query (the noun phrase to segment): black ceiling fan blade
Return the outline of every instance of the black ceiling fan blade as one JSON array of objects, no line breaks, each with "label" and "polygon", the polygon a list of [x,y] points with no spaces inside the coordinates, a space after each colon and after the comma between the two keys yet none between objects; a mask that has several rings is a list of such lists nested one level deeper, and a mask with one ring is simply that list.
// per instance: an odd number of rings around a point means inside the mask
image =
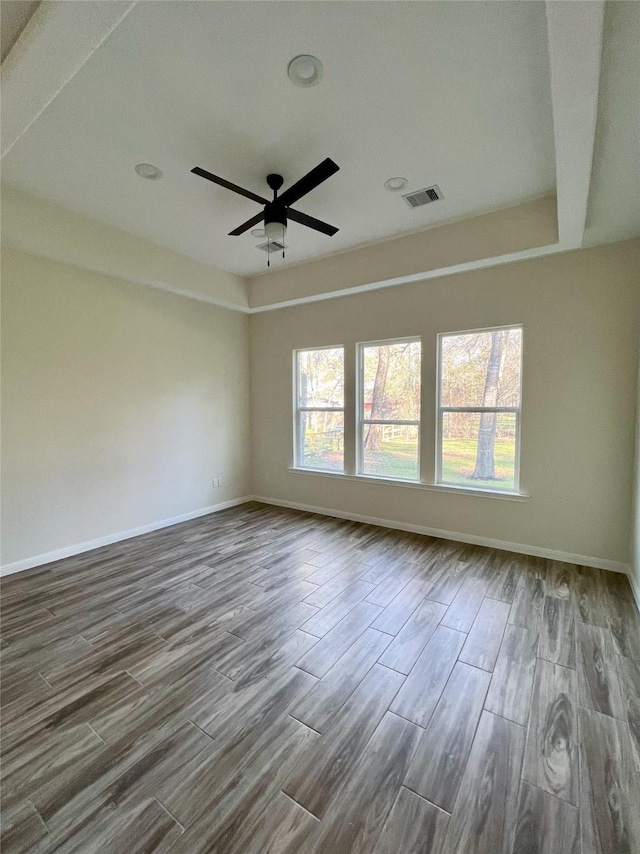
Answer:
[{"label": "black ceiling fan blade", "polygon": [[195,167],[190,171],[193,173],[241,195],[261,204],[266,204],[268,200],[252,192],[238,186],[199,167]]},{"label": "black ceiling fan blade", "polygon": [[229,233],[230,236],[237,236],[242,234],[252,227],[263,221],[264,217],[264,210],[262,212],[256,215]]},{"label": "black ceiling fan blade", "polygon": [[288,218],[298,223],[323,233],[329,236],[333,236],[339,229],[313,217],[290,208],[287,208],[287,214]]},{"label": "black ceiling fan blade", "polygon": [[337,172],[339,168],[336,163],[329,158],[327,158],[279,196],[279,201],[287,207],[297,201],[327,179]]}]

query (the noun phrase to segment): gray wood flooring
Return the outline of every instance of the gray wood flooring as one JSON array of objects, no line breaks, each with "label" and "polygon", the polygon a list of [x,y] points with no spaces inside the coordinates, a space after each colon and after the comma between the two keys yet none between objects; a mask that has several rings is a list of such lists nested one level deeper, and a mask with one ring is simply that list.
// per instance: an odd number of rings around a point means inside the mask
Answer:
[{"label": "gray wood flooring", "polygon": [[2,852],[9,852],[303,854],[640,854],[640,620],[625,576],[252,503],[4,579],[2,586]]}]

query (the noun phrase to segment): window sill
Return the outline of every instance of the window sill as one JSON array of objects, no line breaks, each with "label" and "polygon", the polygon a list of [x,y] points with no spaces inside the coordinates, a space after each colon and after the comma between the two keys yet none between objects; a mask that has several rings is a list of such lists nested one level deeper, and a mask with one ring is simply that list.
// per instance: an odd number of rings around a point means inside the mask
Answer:
[{"label": "window sill", "polygon": [[526,493],[483,489],[479,488],[450,485],[429,484],[415,481],[366,475],[351,475],[340,472],[316,469],[309,469],[291,466],[287,467],[292,473],[342,479],[343,480],[380,484],[447,493],[523,502],[528,500],[530,496]]}]

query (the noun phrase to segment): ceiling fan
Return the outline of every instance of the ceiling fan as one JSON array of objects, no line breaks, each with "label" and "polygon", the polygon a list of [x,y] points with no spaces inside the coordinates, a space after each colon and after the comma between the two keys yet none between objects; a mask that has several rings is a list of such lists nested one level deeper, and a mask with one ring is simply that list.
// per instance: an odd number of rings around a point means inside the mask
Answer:
[{"label": "ceiling fan", "polygon": [[270,240],[283,239],[286,232],[287,221],[291,220],[330,236],[334,235],[339,229],[290,207],[290,206],[338,171],[339,167],[330,158],[326,159],[278,196],[278,192],[284,183],[283,177],[278,174],[269,174],[266,180],[274,195],[271,201],[238,186],[199,167],[192,168],[193,173],[235,192],[265,206],[262,211],[229,233],[232,237],[240,235],[263,221],[266,235]]}]

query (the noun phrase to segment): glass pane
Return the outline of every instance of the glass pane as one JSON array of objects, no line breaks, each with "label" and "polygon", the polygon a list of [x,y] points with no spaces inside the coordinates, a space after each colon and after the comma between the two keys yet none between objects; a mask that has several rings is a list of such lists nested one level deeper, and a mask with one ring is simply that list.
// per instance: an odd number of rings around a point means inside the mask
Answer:
[{"label": "glass pane", "polygon": [[443,414],[441,482],[472,487],[483,487],[495,490],[514,490],[515,486],[516,418],[514,413],[476,413],[457,412]]},{"label": "glass pane", "polygon": [[420,420],[420,382],[421,342],[405,342],[363,347],[364,369],[364,406],[363,419]]},{"label": "glass pane", "polygon": [[343,348],[298,351],[299,407],[333,407],[342,408],[344,404],[344,352]]},{"label": "glass pane", "polygon": [[298,465],[308,468],[343,471],[344,443],[344,417],[342,412],[300,412]]},{"label": "glass pane", "polygon": [[418,454],[418,426],[394,425],[375,425],[363,424],[363,474],[418,480],[419,475]]},{"label": "glass pane", "polygon": [[483,332],[442,336],[441,369],[441,406],[520,406],[520,374],[522,329],[503,329]]}]

